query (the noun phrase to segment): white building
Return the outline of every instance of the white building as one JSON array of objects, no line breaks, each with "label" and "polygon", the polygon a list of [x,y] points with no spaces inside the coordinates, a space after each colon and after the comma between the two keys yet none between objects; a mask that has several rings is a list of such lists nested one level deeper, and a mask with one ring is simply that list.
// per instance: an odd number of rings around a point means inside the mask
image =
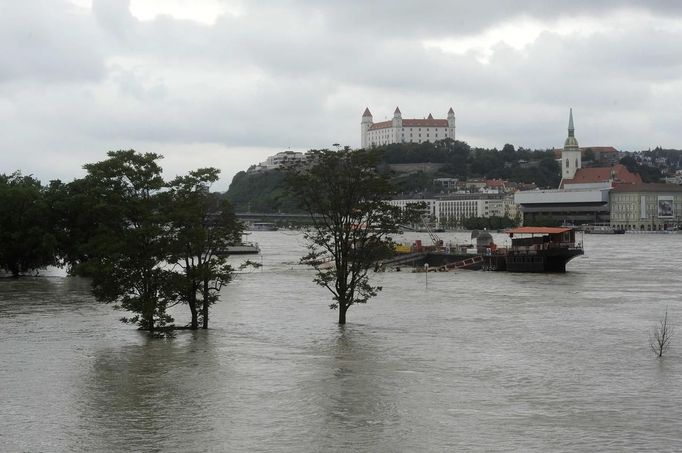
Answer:
[{"label": "white building", "polygon": [[295,165],[303,163],[306,161],[306,154],[289,150],[280,152],[272,156],[267,157],[265,161],[260,163],[256,166],[255,171],[270,170],[278,168],[284,165]]},{"label": "white building", "polygon": [[442,227],[456,221],[460,221],[464,219],[478,217],[502,217],[517,214],[509,205],[513,206],[513,195],[495,194],[472,193],[470,194],[453,194],[446,197],[434,199],[399,199],[387,201],[389,204],[405,209],[408,204],[424,203],[424,214],[431,216],[436,222],[437,227]]},{"label": "white building", "polygon": [[430,114],[426,119],[402,119],[400,109],[396,107],[393,119],[389,121],[374,123],[372,115],[367,107],[364,112],[361,123],[361,147],[365,148],[394,143],[413,143],[432,142],[448,138],[455,139],[455,115],[454,110],[450,108],[446,119],[436,119]]}]

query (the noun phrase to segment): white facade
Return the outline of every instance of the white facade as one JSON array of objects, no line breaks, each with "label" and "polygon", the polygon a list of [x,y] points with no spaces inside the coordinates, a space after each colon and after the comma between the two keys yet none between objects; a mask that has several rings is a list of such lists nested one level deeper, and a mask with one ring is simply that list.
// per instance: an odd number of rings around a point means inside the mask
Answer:
[{"label": "white facade", "polygon": [[564,190],[560,189],[548,190],[522,191],[516,192],[514,199],[515,203],[519,205],[549,205],[597,203],[607,203],[609,199],[609,187],[605,188],[594,188],[578,190]]},{"label": "white facade", "polygon": [[268,170],[279,168],[284,165],[297,165],[306,161],[306,156],[304,153],[287,150],[287,151],[280,152],[272,156],[267,157],[265,161],[258,164],[255,171]]},{"label": "white facade", "polygon": [[399,107],[395,110],[393,120],[374,123],[372,115],[367,107],[363,115],[361,123],[361,147],[365,148],[395,143],[415,143],[432,142],[449,138],[455,140],[455,117],[454,110],[450,108],[446,119],[436,119],[430,114],[426,119],[403,119]]},{"label": "white facade", "polygon": [[443,226],[450,223],[468,218],[479,217],[504,217],[505,215],[511,218],[516,214],[512,196],[506,196],[498,194],[462,194],[436,199],[407,199],[391,200],[387,203],[404,209],[407,205],[419,203],[425,203],[424,213],[429,215],[435,219],[438,226]]},{"label": "white facade", "polygon": [[671,184],[640,184],[636,185],[621,185],[610,192],[610,219],[611,225],[628,230],[657,231],[677,227],[682,221],[682,187]]}]

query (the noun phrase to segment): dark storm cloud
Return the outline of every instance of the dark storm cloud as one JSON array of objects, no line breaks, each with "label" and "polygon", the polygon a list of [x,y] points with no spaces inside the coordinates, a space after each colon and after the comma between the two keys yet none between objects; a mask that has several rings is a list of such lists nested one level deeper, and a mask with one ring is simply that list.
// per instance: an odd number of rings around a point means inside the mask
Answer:
[{"label": "dark storm cloud", "polygon": [[[211,157],[219,147],[237,166],[224,170],[228,175],[243,168],[244,162],[256,163],[262,155],[238,156],[230,149],[256,147],[278,150],[290,146],[301,149],[326,146],[336,142],[358,146],[360,113],[369,105],[377,121],[391,115],[398,103],[406,116],[443,115],[452,104],[458,115],[458,136],[479,146],[502,146],[505,142],[534,147],[559,146],[564,138],[568,106],[574,106],[580,143],[630,148],[677,144],[678,107],[682,102],[682,27],[679,21],[682,3],[610,1],[527,2],[357,2],[266,1],[241,3],[241,15],[224,14],[211,25],[163,16],[145,22],[133,17],[127,0],[95,0],[91,11],[60,0],[0,2],[0,125],[0,146],[21,151],[1,155],[0,172],[41,167],[47,172],[60,166],[67,167],[101,158],[108,149],[147,145],[157,151],[167,150],[169,162],[187,162],[181,147],[192,147],[198,165],[212,165],[202,160],[201,144],[211,144]],[[428,39],[470,37],[523,16],[551,24],[537,38],[519,50],[502,41],[492,44],[483,63],[477,50],[455,54],[423,43]],[[604,29],[592,26],[588,33],[561,33],[553,28],[559,19],[579,21],[590,16]],[[630,20],[611,23],[615,12]],[[56,163],[45,163],[45,156],[61,156]]]}]

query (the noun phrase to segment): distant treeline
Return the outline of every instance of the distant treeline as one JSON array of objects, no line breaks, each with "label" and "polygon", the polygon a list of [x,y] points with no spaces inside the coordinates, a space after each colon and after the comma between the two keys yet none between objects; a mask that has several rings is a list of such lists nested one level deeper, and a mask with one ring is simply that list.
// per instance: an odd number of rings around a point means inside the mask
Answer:
[{"label": "distant treeline", "polygon": [[[439,193],[442,189],[432,183],[434,178],[455,178],[463,180],[476,178],[497,179],[504,179],[514,182],[535,184],[539,187],[557,187],[560,181],[560,167],[556,161],[552,150],[541,150],[515,149],[513,145],[506,144],[502,150],[478,148],[472,148],[465,142],[447,139],[437,142],[413,143],[385,145],[377,148],[383,155],[377,170],[389,174],[396,193]],[[237,211],[266,212],[295,212],[296,206],[292,196],[284,189],[284,176],[282,172],[275,170],[256,172],[239,172],[234,178],[226,195]],[[419,172],[410,174],[391,173],[390,164],[431,163],[443,164],[439,170],[434,173]]]}]

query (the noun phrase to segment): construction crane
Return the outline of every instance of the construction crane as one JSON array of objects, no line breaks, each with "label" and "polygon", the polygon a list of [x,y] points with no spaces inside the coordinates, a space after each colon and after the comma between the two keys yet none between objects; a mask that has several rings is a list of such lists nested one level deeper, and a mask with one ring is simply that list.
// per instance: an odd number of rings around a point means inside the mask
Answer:
[{"label": "construction crane", "polygon": [[430,216],[425,214],[421,216],[422,223],[424,227],[429,235],[432,242],[434,246],[440,247],[444,244],[441,238],[433,231],[430,225]]}]

